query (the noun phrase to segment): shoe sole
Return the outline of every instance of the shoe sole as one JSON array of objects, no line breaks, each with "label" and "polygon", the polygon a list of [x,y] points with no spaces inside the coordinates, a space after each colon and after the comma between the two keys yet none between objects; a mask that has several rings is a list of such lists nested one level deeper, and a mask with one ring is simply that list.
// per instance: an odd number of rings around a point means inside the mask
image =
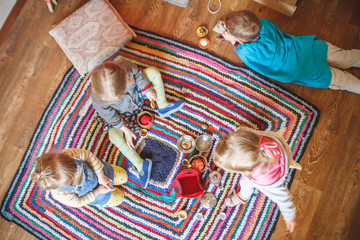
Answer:
[{"label": "shoe sole", "polygon": [[150,179],[152,167],[152,161],[148,159],[147,160],[149,161],[148,174],[147,181],[146,182],[146,186],[145,184],[144,189],[146,189],[148,185]]},{"label": "shoe sole", "polygon": [[176,112],[182,108],[184,106],[185,102],[184,102],[180,105],[179,106],[179,107],[170,111],[165,114],[161,114],[159,111],[159,115],[162,119],[163,118],[167,117]]}]

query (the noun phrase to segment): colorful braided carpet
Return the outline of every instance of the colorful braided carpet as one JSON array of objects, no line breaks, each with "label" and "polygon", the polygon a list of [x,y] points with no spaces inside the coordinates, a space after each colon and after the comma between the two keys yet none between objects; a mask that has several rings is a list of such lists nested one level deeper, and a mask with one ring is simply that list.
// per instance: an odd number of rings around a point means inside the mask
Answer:
[{"label": "colorful braided carpet", "polygon": [[[165,119],[157,117],[153,128],[149,130],[148,138],[138,138],[136,144],[138,151],[154,159],[154,172],[147,190],[141,189],[137,181],[137,175],[127,160],[109,141],[108,135],[103,129],[103,124],[96,121],[90,98],[90,82],[86,75],[83,79],[73,67],[68,71],[44,113],[38,125],[17,173],[2,203],[1,210],[2,217],[17,224],[41,239],[269,239],[279,217],[279,211],[275,204],[262,194],[257,191],[246,205],[225,209],[224,199],[237,187],[240,175],[222,172],[222,188],[207,183],[207,191],[214,193],[217,198],[217,205],[211,209],[202,208],[199,198],[190,199],[176,198],[171,184],[179,171],[183,169],[182,160],[195,153],[183,154],[177,148],[177,139],[185,133],[194,137],[204,133],[210,134],[216,144],[223,134],[234,131],[240,125],[269,130],[278,130],[286,127],[285,137],[293,151],[293,158],[298,162],[304,152],[320,113],[313,105],[274,83],[245,68],[238,67],[200,49],[148,32],[136,30],[138,37],[114,55],[112,59],[126,59],[132,61],[142,69],[149,66],[156,66],[162,74],[168,100],[184,99],[186,103],[182,110]],[[114,208],[89,206],[76,209],[57,203],[48,192],[42,191],[30,179],[36,157],[52,149],[60,150],[65,148],[82,148],[94,152],[101,160],[124,167],[129,171],[130,180],[124,186],[126,197],[122,205]],[[186,210],[189,216],[184,220],[177,218],[178,210]],[[213,147],[207,156],[210,163],[210,169],[215,169],[212,160]],[[292,170],[285,181],[288,186],[294,175]],[[157,112],[146,103],[144,109],[153,112],[157,116]],[[206,122],[211,126],[208,130],[202,130],[201,125]],[[219,217],[219,213],[224,211],[227,215],[223,221]],[[195,214],[200,212],[204,217],[200,220],[195,219]],[[204,173],[204,179],[208,177],[209,170]]]}]

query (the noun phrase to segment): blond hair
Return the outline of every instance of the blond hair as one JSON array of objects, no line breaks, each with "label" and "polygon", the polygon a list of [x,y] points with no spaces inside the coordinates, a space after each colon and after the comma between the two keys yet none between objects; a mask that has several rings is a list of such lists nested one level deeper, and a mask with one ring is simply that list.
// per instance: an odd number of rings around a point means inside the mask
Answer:
[{"label": "blond hair", "polygon": [[129,81],[127,72],[119,63],[115,62],[105,62],[95,68],[92,72],[91,83],[92,81],[92,89],[96,94],[101,102],[110,104],[115,102],[120,99],[120,97],[124,94],[127,85]]},{"label": "blond hair", "polygon": [[35,169],[31,175],[31,179],[38,184],[42,188],[46,190],[57,189],[63,186],[70,185],[71,181],[74,177],[77,171],[77,167],[76,162],[74,159],[67,155],[62,153],[44,153],[41,157],[37,158],[35,165]]},{"label": "blond hair", "polygon": [[259,141],[260,137],[252,131],[250,131],[246,129],[240,129],[235,132],[227,135],[222,139],[216,147],[214,155],[214,163],[225,170],[231,172],[240,172],[247,173],[251,171],[262,163],[264,163],[262,170],[263,173],[267,171],[271,165],[275,160],[271,158],[267,157],[264,151],[260,149]]},{"label": "blond hair", "polygon": [[227,17],[225,21],[226,28],[227,28],[231,35],[245,42],[252,42],[258,38],[261,26],[260,22],[256,15],[253,13],[249,11],[245,10],[240,10],[242,11],[238,11],[230,13]]}]

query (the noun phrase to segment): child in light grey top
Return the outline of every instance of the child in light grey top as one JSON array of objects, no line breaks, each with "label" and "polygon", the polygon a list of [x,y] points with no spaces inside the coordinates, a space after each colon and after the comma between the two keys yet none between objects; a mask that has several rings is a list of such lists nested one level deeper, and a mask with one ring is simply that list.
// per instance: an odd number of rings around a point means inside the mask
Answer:
[{"label": "child in light grey top", "polygon": [[160,72],[155,67],[150,67],[140,71],[136,65],[128,61],[122,60],[114,62],[106,62],[93,69],[91,78],[92,89],[91,96],[94,108],[105,121],[113,126],[109,131],[109,137],[111,142],[116,145],[119,149],[136,167],[140,175],[141,186],[146,189],[150,176],[152,164],[150,159],[143,160],[134,150],[133,140],[137,137],[132,130],[128,127],[124,118],[134,119],[134,115],[140,111],[146,98],[152,101],[156,101],[159,109],[159,114],[162,118],[166,117],[182,108],[184,104],[183,100],[169,103],[166,99],[163,83]]}]

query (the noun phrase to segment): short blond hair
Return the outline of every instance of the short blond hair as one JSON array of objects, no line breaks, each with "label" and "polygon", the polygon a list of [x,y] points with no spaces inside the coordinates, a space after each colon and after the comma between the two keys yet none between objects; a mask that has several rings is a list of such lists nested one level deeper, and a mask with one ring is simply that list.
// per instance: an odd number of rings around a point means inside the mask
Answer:
[{"label": "short blond hair", "polygon": [[256,15],[254,13],[247,10],[243,10],[239,11],[236,11],[229,14],[226,19],[225,22],[226,27],[230,33],[232,35],[240,40],[244,41],[245,42],[252,42],[258,38],[261,26],[260,22]]},{"label": "short blond hair", "polygon": [[91,82],[92,86],[92,90],[94,91],[101,102],[110,104],[115,102],[120,99],[120,98],[125,92],[127,85],[129,81],[128,79],[128,75],[126,71],[119,63],[115,62],[105,62],[95,68],[92,72]]},{"label": "short blond hair", "polygon": [[37,158],[35,165],[35,169],[31,175],[31,179],[38,184],[42,188],[46,190],[58,189],[63,186],[69,185],[74,177],[77,171],[77,165],[75,160],[69,156],[63,153],[44,153],[41,157]]},{"label": "short blond hair", "polygon": [[229,134],[224,137],[218,144],[215,149],[214,156],[214,163],[218,166],[229,172],[249,172],[262,163],[264,163],[262,170],[262,172],[266,172],[274,161],[274,159],[269,158],[260,148],[259,142],[260,136],[251,131],[244,129],[240,129],[235,132]]}]

